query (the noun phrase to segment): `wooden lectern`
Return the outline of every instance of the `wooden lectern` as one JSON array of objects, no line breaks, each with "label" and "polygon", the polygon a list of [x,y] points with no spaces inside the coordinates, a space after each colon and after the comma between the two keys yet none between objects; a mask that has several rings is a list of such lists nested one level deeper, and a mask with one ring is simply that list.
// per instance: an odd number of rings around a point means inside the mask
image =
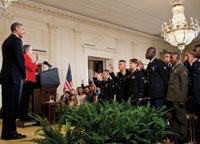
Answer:
[{"label": "wooden lectern", "polygon": [[53,95],[54,97],[54,101],[56,101],[56,98],[57,88],[41,88],[39,89],[40,88],[34,90],[33,103],[33,113],[37,114],[38,115],[42,116],[41,110],[41,106],[43,102],[48,102],[50,99],[50,95]]},{"label": "wooden lectern", "polygon": [[[58,87],[60,83],[59,79],[58,70],[57,68],[53,68],[48,70],[40,72],[36,77],[37,78],[36,89],[34,89],[33,100],[33,109],[32,107],[33,113],[38,114],[38,115],[47,117],[51,124],[55,123],[55,105],[58,105],[59,103],[60,102],[56,102],[57,88]],[[54,97],[54,102],[49,103],[50,99],[50,95]],[[49,111],[45,110],[49,107],[52,109],[53,113]],[[53,103],[55,104],[52,104]]]}]

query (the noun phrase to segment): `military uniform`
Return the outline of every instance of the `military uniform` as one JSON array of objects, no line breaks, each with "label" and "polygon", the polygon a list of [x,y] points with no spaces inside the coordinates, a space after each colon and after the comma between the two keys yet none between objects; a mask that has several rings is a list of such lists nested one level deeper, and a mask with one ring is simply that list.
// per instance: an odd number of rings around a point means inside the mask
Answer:
[{"label": "military uniform", "polygon": [[193,73],[193,90],[195,101],[197,104],[200,104],[200,59],[199,59],[195,62],[194,62],[192,67]]},{"label": "military uniform", "polygon": [[[194,97],[195,107],[195,111],[199,119],[200,119],[200,59],[199,59],[195,62],[194,62],[192,67],[193,73],[193,91]],[[199,122],[198,126],[200,129],[200,121],[197,122]]]},{"label": "military uniform", "polygon": [[[146,81],[146,96],[151,98],[151,100],[152,104],[158,106],[158,107],[162,106],[164,102],[164,98],[166,95],[167,85],[169,77],[169,73],[166,65],[164,61],[160,60],[161,59],[154,58],[148,65],[145,73]],[[158,104],[157,101],[158,100],[162,100],[162,104]]]},{"label": "military uniform", "polygon": [[188,71],[186,67],[183,64],[179,63],[173,67],[172,72],[170,76],[170,79],[168,83],[167,101],[171,102],[175,111],[175,116],[173,116],[173,122],[177,127],[173,127],[173,125],[172,124],[172,129],[173,129],[180,134],[182,139],[187,138],[187,128],[188,124],[187,120],[186,115],[185,103],[187,99],[188,80]]},{"label": "military uniform", "polygon": [[183,63],[186,67],[188,70],[188,81],[189,79],[188,86],[188,91],[187,95],[189,96],[193,96],[193,79],[192,81],[193,76],[192,67],[189,62],[188,59],[187,61],[183,61],[185,62]]},{"label": "military uniform", "polygon": [[137,98],[142,98],[144,94],[144,73],[141,71],[137,69],[135,71],[131,73],[128,77],[128,97],[130,97],[132,101],[135,101],[139,99]]},{"label": "military uniform", "polygon": [[100,87],[101,91],[99,95],[98,99],[106,100],[109,101],[114,99],[115,88],[115,84],[113,80],[109,78],[107,80],[97,81],[96,79],[95,84],[99,86],[97,87]]},{"label": "military uniform", "polygon": [[116,86],[116,93],[115,91],[116,95],[116,98],[118,102],[121,102],[123,100],[127,101],[128,99],[128,89],[127,80],[128,76],[132,73],[130,71],[126,70],[126,74],[124,75],[120,72],[119,71],[116,77],[115,75],[112,71],[112,73],[110,73],[110,75],[114,81]]}]

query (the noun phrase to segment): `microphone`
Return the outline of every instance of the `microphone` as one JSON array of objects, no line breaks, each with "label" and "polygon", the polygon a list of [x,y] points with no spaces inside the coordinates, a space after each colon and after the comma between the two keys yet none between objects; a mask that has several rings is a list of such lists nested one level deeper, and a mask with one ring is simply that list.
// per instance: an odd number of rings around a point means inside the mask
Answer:
[{"label": "microphone", "polygon": [[51,64],[46,61],[44,61],[43,64],[48,66],[50,70],[50,68],[53,66]]}]

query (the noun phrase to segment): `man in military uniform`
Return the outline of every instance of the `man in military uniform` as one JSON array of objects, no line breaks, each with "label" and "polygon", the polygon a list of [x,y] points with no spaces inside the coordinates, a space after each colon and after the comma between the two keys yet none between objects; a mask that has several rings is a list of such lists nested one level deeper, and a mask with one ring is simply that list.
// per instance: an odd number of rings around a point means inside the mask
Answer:
[{"label": "man in military uniform", "polygon": [[175,111],[174,115],[172,117],[173,123],[171,123],[171,126],[173,130],[180,134],[180,143],[187,142],[188,134],[188,122],[186,116],[185,101],[186,103],[187,98],[188,80],[188,71],[186,67],[181,63],[180,62],[180,54],[176,52],[175,52],[171,54],[171,62],[174,66],[172,70],[168,84],[167,99],[168,102],[171,102],[173,107]]},{"label": "man in military uniform", "polygon": [[129,72],[126,68],[126,61],[124,60],[120,60],[118,66],[119,70],[120,70],[117,74],[117,76],[115,76],[113,67],[111,67],[110,71],[110,75],[114,81],[116,86],[116,98],[118,102],[122,102],[122,100],[123,100],[127,101],[129,97],[128,96],[128,90],[127,79],[130,74],[130,70]]},{"label": "man in military uniform", "polygon": [[[195,46],[193,50],[194,54],[194,57],[198,58],[196,62],[194,62],[192,67],[193,73],[193,91],[194,97],[195,107],[195,111],[198,117],[199,121],[198,120],[199,124],[199,128],[200,126],[200,44],[199,44]],[[199,137],[199,142],[200,140],[200,135]]]},{"label": "man in military uniform", "polygon": [[149,59],[150,61],[148,65],[145,73],[146,81],[146,96],[151,98],[151,104],[157,107],[162,107],[164,104],[164,99],[166,95],[167,86],[169,75],[169,73],[166,65],[164,61],[161,60],[156,57],[156,49],[153,47],[149,47],[146,52],[146,59]]},{"label": "man in military uniform", "polygon": [[131,59],[130,62],[130,69],[131,73],[128,77],[128,95],[131,99],[133,103],[134,104],[139,101],[141,101],[144,95],[144,73],[138,69],[138,60],[136,59]]},{"label": "man in military uniform", "polygon": [[96,86],[100,87],[101,91],[99,95],[98,99],[109,101],[113,100],[114,99],[115,85],[114,81],[113,80],[109,78],[109,72],[108,70],[104,70],[102,74],[102,80],[96,80],[94,81],[95,85],[98,85]]}]

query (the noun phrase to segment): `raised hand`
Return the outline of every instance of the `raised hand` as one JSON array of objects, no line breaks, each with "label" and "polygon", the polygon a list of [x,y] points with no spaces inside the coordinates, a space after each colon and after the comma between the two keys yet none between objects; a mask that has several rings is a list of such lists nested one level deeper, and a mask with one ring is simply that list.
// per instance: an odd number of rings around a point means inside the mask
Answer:
[{"label": "raised hand", "polygon": [[111,64],[110,67],[110,72],[114,72],[114,68]]},{"label": "raised hand", "polygon": [[37,65],[40,58],[38,53],[36,53],[36,63]]}]

